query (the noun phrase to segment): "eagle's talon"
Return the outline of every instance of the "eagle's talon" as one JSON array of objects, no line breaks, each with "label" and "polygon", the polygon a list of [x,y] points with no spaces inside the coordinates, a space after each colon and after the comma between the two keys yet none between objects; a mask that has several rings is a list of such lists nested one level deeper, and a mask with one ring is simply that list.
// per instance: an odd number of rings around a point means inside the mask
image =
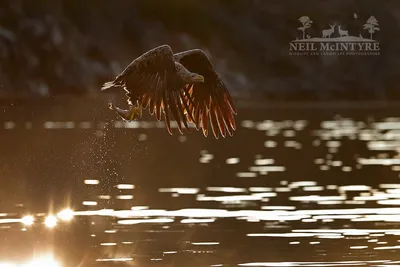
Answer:
[{"label": "eagle's talon", "polygon": [[135,107],[130,107],[131,110],[130,111],[129,120],[134,120],[136,117],[137,112]]},{"label": "eagle's talon", "polygon": [[138,104],[137,108],[136,106],[136,111],[139,117],[143,116],[142,115],[142,104]]}]

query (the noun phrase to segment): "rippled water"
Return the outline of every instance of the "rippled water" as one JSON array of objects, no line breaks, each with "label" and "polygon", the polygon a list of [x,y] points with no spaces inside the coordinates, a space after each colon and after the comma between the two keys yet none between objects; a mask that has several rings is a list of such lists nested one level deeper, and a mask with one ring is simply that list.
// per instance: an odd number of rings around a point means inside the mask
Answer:
[{"label": "rippled water", "polygon": [[0,133],[2,152],[0,156],[1,171],[0,234],[2,241],[0,252],[2,267],[7,263],[23,262],[33,254],[52,253],[65,266],[88,266],[92,264],[104,266],[162,265],[185,266],[400,266],[400,230],[400,117],[395,112],[364,110],[355,112],[338,110],[328,112],[279,109],[279,114],[274,110],[245,110],[239,120],[239,128],[233,138],[221,140],[204,139],[196,130],[184,135],[169,136],[162,122],[147,121],[127,123],[117,121],[88,120],[84,115],[64,115],[65,120],[49,120],[44,116],[27,120],[24,116],[4,121]]}]

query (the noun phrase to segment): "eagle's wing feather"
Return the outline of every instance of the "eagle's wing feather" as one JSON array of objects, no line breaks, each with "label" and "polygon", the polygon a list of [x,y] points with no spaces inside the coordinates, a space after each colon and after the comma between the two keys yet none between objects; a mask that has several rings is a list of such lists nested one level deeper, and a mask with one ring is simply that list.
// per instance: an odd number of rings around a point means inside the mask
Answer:
[{"label": "eagle's wing feather", "polygon": [[114,87],[122,87],[127,91],[128,101],[133,104],[137,102],[141,104],[145,108],[149,108],[150,114],[155,114],[157,120],[160,120],[162,111],[164,112],[167,129],[171,133],[169,109],[172,113],[173,118],[177,121],[179,131],[182,133],[181,120],[188,130],[186,119],[181,113],[182,108],[180,104],[182,100],[179,93],[185,85],[177,75],[172,49],[167,45],[162,45],[145,53],[130,63],[113,81],[105,83],[102,88],[102,91]]},{"label": "eagle's wing feather", "polygon": [[174,60],[180,63],[191,72],[199,74],[204,77],[204,83],[195,84],[184,87],[186,98],[182,98],[189,106],[188,114],[186,114],[188,121],[192,120],[198,130],[201,124],[204,136],[208,136],[208,120],[210,120],[212,130],[215,137],[218,138],[220,134],[225,138],[227,131],[230,136],[236,128],[234,117],[237,113],[234,103],[230,94],[222,80],[216,72],[206,54],[201,49],[194,49],[174,54]]}]

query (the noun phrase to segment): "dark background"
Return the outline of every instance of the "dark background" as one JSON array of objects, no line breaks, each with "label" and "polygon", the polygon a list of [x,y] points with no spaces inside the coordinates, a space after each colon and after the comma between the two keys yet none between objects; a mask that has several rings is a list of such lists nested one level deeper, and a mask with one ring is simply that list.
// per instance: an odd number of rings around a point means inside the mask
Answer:
[{"label": "dark background", "polygon": [[[197,0],[141,1],[118,0],[114,1],[98,0],[77,1],[73,0],[60,1],[46,0],[27,1],[23,0],[2,0],[0,6],[0,95],[1,99],[36,97],[52,97],[64,94],[82,95],[87,94],[97,94],[102,83],[110,79],[119,72],[132,60],[149,49],[164,44],[169,44],[175,52],[195,48],[202,48],[211,56],[213,64],[226,82],[235,96],[262,99],[266,101],[286,100],[400,100],[398,84],[400,77],[399,59],[400,1],[361,0],[301,1],[293,0],[273,1],[215,0],[201,1]],[[380,42],[380,56],[288,56],[289,42],[302,34],[297,28],[301,26],[298,19],[302,16],[309,16],[313,23],[307,32],[314,37],[331,22],[340,24],[352,34],[358,36],[359,30],[370,16],[374,16],[379,22],[380,31],[376,32],[373,37]],[[364,29],[364,36],[370,36]]]},{"label": "dark background", "polygon": [[[296,206],[294,212],[304,210],[370,208],[387,207],[374,200],[362,205],[346,202],[336,205],[292,202],[291,197],[314,195],[335,196],[343,194],[336,190],[279,192],[270,202],[252,201],[235,205],[198,201],[194,195],[176,197],[159,191],[162,187],[193,187],[201,189],[199,194],[214,195],[205,189],[210,186],[283,188],[282,182],[315,181],[317,185],[365,185],[371,187],[371,194],[385,191],[379,183],[398,184],[398,166],[363,166],[358,170],[357,158],[398,158],[400,150],[372,151],[364,138],[373,135],[392,146],[399,139],[399,110],[400,53],[399,49],[400,1],[334,0],[327,1],[173,0],[158,1],[100,0],[0,0],[0,211],[13,219],[29,214],[36,215],[35,226],[22,232],[20,223],[0,225],[0,262],[26,259],[50,246],[66,267],[75,266],[83,262],[94,263],[96,258],[133,256],[135,266],[207,266],[221,264],[234,266],[244,262],[261,262],[371,260],[391,259],[395,264],[399,259],[398,249],[376,251],[367,239],[346,237],[337,241],[311,237],[295,247],[287,242],[299,239],[273,238],[249,238],[245,234],[255,232],[289,232],[293,229],[313,227],[339,229],[357,228],[374,229],[388,228],[399,229],[399,222],[356,222],[341,219],[330,222],[272,221],[249,222],[235,218],[218,219],[216,223],[205,226],[181,225],[179,217],[168,231],[163,224],[147,224],[122,227],[117,224],[117,218],[100,216],[77,216],[72,222],[60,223],[53,229],[44,228],[43,221],[48,214],[55,214],[68,206],[77,211],[106,208],[124,210],[143,205],[155,209],[175,210],[187,208],[224,209],[259,209],[263,206]],[[175,52],[195,48],[204,49],[231,92],[238,107],[237,130],[232,138],[219,139],[205,138],[194,129],[189,133],[169,135],[165,127],[144,127],[155,119],[146,112],[139,128],[116,128],[118,117],[106,107],[109,95],[99,93],[101,85],[123,70],[130,61],[152,48],[168,43]],[[315,37],[331,23],[341,24],[354,36],[371,15],[379,21],[380,30],[372,36],[381,44],[380,56],[288,56],[289,42],[301,36],[299,19],[307,15],[314,23],[306,32]],[[258,156],[275,160],[277,165],[286,167],[284,172],[258,174],[254,179],[236,177],[237,173],[250,170]],[[221,245],[205,254],[186,252],[187,241],[221,241]],[[307,121],[306,129],[293,131],[286,123],[301,120]],[[112,254],[101,242],[133,241],[132,246],[120,245],[111,248]],[[397,236],[384,235],[378,238],[389,246],[398,246]],[[121,183],[135,184],[135,189],[123,193],[114,186]],[[340,161],[354,169],[346,173],[329,162]],[[48,123],[73,123],[73,128],[47,128]],[[205,165],[199,161],[204,150],[215,158]],[[342,142],[337,152],[332,152],[328,144],[332,139]],[[360,252],[349,249],[353,245],[368,245],[369,249]],[[374,122],[390,121],[388,129],[378,129]],[[98,179],[100,184],[95,186],[84,185],[85,179]],[[83,206],[82,201],[95,200],[100,204],[94,207]],[[133,194],[133,200],[122,200],[115,197],[121,194]],[[339,124],[331,129],[324,129],[322,124],[333,121]],[[226,158],[240,158],[239,164],[227,165]],[[314,159],[322,159],[329,170],[322,170]],[[286,141],[297,141],[302,148],[289,147]],[[361,125],[355,133],[346,135],[355,125]],[[346,200],[351,200],[362,192],[348,194]],[[118,228],[118,234],[108,234],[103,231]],[[166,257],[163,252],[172,250],[180,252]],[[265,147],[267,141],[276,142],[276,147]],[[100,199],[99,195],[111,195],[109,200]],[[124,266],[98,263],[94,266]],[[320,245],[311,245],[310,241],[321,241]],[[155,262],[151,259],[163,257],[163,261]],[[228,197],[238,193],[220,193]],[[89,123],[89,128],[81,127],[82,123]],[[114,100],[125,102],[123,97]],[[254,127],[244,127],[250,122]]]}]

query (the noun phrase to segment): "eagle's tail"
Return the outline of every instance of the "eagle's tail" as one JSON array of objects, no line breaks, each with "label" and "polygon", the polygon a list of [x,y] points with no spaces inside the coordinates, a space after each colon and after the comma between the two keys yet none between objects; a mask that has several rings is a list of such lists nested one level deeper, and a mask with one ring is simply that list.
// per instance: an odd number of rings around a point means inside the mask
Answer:
[{"label": "eagle's tail", "polygon": [[102,87],[101,86],[101,91],[102,91],[112,88],[121,88],[121,85],[116,84],[115,81],[110,81],[105,83],[104,83]]}]

